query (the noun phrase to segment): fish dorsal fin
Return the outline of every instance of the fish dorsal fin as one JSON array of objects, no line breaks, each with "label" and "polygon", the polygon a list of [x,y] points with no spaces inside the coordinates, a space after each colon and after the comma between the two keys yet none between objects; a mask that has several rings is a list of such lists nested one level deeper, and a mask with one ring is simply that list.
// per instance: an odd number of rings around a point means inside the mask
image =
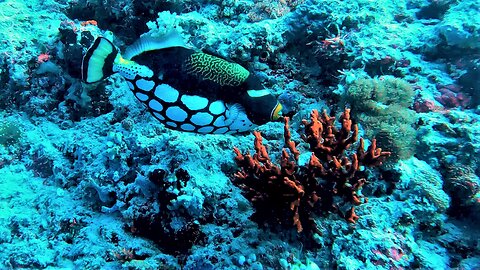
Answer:
[{"label": "fish dorsal fin", "polygon": [[134,57],[148,51],[160,50],[162,49],[174,47],[182,47],[189,48],[186,44],[183,38],[177,31],[174,30],[160,37],[155,37],[150,34],[146,34],[142,35],[139,39],[127,48],[124,54],[124,59],[130,60]]}]

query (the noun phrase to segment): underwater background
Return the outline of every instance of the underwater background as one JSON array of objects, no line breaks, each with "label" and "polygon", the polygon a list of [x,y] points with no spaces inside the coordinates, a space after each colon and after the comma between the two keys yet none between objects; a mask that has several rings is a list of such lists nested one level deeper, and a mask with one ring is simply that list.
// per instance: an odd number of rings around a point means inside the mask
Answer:
[{"label": "underwater background", "polygon": [[[0,0],[0,269],[480,269],[480,106],[480,2],[476,0],[355,0],[250,0],[148,1],[126,0]],[[106,36],[122,50],[146,33],[160,37],[174,28],[193,48],[238,63],[257,76],[289,113],[290,121],[271,122],[254,128],[254,132],[230,135],[200,134],[171,130],[156,120],[134,96],[122,76],[116,75],[96,84],[81,83],[82,58],[96,36]]]}]

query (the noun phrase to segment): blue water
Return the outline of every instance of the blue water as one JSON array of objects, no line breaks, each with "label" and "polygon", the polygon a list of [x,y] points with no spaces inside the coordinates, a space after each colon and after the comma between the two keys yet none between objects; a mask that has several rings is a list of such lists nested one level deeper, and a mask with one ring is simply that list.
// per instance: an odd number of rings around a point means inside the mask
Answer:
[{"label": "blue water", "polygon": [[[453,1],[367,1],[283,0],[207,1],[67,0],[0,1],[0,269],[480,269],[479,231],[480,211],[480,73],[480,4],[477,0]],[[165,38],[173,32],[179,37],[176,41]],[[138,55],[132,56],[132,44],[142,44],[134,48]],[[101,36],[105,43],[94,43]]]}]

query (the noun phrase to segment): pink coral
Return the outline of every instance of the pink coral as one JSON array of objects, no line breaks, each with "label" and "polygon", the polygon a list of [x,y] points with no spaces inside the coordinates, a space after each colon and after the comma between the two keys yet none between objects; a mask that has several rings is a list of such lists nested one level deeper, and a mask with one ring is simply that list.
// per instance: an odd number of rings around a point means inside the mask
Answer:
[{"label": "pink coral", "polygon": [[437,85],[437,90],[442,94],[434,98],[446,108],[453,108],[460,107],[465,108],[469,107],[472,98],[461,92],[461,87],[457,85],[453,84],[447,85]]}]

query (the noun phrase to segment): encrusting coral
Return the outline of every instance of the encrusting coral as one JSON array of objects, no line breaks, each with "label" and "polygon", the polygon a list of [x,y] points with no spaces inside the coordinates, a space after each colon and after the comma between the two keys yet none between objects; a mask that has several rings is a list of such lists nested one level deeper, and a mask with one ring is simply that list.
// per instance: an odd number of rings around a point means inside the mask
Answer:
[{"label": "encrusting coral", "polygon": [[[260,132],[254,131],[255,154],[253,156],[248,152],[243,155],[238,148],[234,148],[236,155],[235,160],[240,169],[234,176],[233,182],[242,189],[245,197],[251,201],[256,211],[252,219],[259,223],[272,225],[279,224],[286,227],[295,226],[298,232],[316,232],[316,228],[312,213],[323,211],[333,211],[338,213],[349,222],[355,223],[358,218],[353,207],[367,201],[360,191],[366,180],[360,170],[360,166],[378,166],[391,154],[377,147],[375,138],[365,152],[364,140],[360,139],[357,150],[349,157],[344,153],[350,146],[358,140],[358,128],[350,118],[350,109],[345,109],[340,118],[341,128],[337,129],[335,125],[335,118],[328,115],[325,111],[321,114],[316,110],[311,111],[310,120],[303,120],[304,132],[302,139],[309,144],[309,148],[312,152],[309,162],[304,166],[297,165],[300,154],[291,138],[289,123],[289,119],[285,117],[284,134],[285,145],[289,149],[283,148],[279,166],[273,163],[264,144]],[[343,198],[343,205],[352,204],[343,214],[339,204],[335,203],[334,197]]]}]

